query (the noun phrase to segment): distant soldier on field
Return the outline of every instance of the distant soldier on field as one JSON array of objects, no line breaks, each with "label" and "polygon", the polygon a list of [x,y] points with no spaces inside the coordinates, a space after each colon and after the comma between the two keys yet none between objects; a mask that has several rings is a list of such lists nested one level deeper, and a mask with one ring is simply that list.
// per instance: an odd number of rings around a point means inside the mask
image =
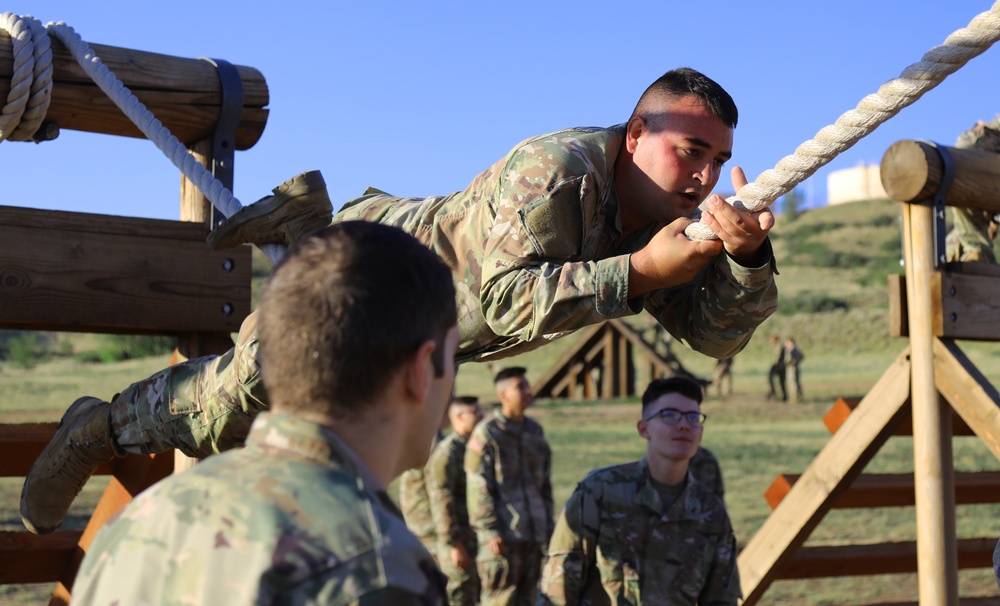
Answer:
[{"label": "distant soldier on field", "polygon": [[788,337],[785,342],[786,358],[786,380],[789,389],[794,388],[793,402],[803,402],[804,396],[800,376],[800,366],[805,356],[798,347],[793,337]]},{"label": "distant soldier on field", "polygon": [[534,398],[523,367],[501,369],[494,381],[501,411],[476,426],[469,440],[465,458],[469,521],[476,533],[478,545],[477,564],[482,589],[481,600],[483,604],[534,604],[541,570],[543,553],[553,528],[553,504],[551,480],[551,451],[541,426],[524,414]]},{"label": "distant soldier on field", "polygon": [[479,603],[479,583],[475,563],[477,543],[475,533],[470,526],[467,508],[466,477],[464,463],[467,442],[474,428],[482,419],[484,414],[477,398],[473,396],[465,396],[452,399],[448,411],[452,431],[434,449],[424,471],[437,540],[436,557],[442,570],[448,578],[449,603],[453,606],[465,606]]},{"label": "distant soldier on field", "polygon": [[777,335],[770,336],[770,342],[774,352],[773,362],[769,370],[769,388],[768,399],[771,400],[778,398],[778,388],[780,388],[781,396],[781,401],[787,401],[786,374],[786,353],[785,346]]},{"label": "distant soldier on field", "polygon": [[717,360],[714,366],[712,383],[715,387],[720,398],[727,398],[733,394],[732,366],[733,362],[733,356],[722,358]]}]

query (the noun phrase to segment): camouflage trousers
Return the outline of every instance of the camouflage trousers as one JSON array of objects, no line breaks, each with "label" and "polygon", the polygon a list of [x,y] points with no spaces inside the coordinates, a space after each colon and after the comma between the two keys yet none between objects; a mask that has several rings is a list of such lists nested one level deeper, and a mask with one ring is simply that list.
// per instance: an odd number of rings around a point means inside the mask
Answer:
[{"label": "camouflage trousers", "polygon": [[477,567],[482,588],[481,593],[481,602],[484,606],[533,605],[537,599],[539,582],[541,576],[544,545],[532,542],[504,542],[504,556],[494,556],[483,548],[477,559]]},{"label": "camouflage trousers", "polygon": [[130,386],[112,399],[112,426],[117,443],[128,452],[143,454],[162,452],[175,447],[189,456],[200,458],[243,445],[255,414],[267,408],[267,398],[257,361],[257,316],[254,312],[244,320],[234,347],[225,354],[194,359],[168,368]]},{"label": "camouflage trousers", "polygon": [[[453,564],[450,555],[451,547],[447,545],[438,546],[438,559],[439,566],[448,579],[447,586],[448,602],[450,606],[472,606],[479,603],[480,593],[479,577],[475,563],[467,570],[462,570]],[[466,543],[466,549],[469,554],[475,555],[475,541],[470,544]]]}]

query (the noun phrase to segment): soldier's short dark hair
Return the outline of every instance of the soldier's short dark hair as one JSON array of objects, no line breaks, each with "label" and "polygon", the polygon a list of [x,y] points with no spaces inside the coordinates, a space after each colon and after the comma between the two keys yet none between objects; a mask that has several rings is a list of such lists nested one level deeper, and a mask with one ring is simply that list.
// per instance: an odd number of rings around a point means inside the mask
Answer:
[{"label": "soldier's short dark hair", "polygon": [[527,373],[526,368],[522,367],[509,367],[501,370],[494,376],[494,385],[504,380],[511,378],[524,376]]},{"label": "soldier's short dark hair", "polygon": [[479,404],[479,398],[476,396],[470,396],[457,396],[451,399],[450,405],[461,406],[474,406]]},{"label": "soldier's short dark hair", "polygon": [[421,344],[431,339],[437,344],[432,357],[438,377],[453,360],[444,360],[445,338],[457,321],[455,291],[449,268],[428,248],[398,228],[362,221],[339,222],[309,235],[290,248],[272,272],[262,295],[258,313],[261,367],[270,402],[287,411],[306,410],[330,414],[336,418],[352,417],[357,407],[378,395]]},{"label": "soldier's short dark hair", "polygon": [[694,69],[683,67],[666,72],[649,86],[640,97],[632,113],[633,117],[638,115],[650,120],[655,120],[655,116],[649,114],[655,110],[656,102],[663,99],[675,99],[688,95],[694,95],[716,116],[734,129],[738,122],[738,109],[735,102],[726,90],[715,81]]},{"label": "soldier's short dark hair", "polygon": [[675,376],[667,378],[657,378],[651,381],[642,396],[642,409],[644,417],[647,407],[664,395],[671,393],[678,393],[701,404],[703,400],[704,394],[701,385],[694,380],[683,376]]}]

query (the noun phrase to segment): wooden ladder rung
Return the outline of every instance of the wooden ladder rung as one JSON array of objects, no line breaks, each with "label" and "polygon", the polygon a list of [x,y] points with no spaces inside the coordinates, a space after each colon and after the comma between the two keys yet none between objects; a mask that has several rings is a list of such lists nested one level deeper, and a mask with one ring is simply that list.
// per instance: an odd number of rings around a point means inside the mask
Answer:
[{"label": "wooden ladder rung", "polygon": [[[862,474],[833,503],[833,508],[856,508],[913,506],[915,503],[914,482],[912,473],[899,474]],[[1000,472],[955,472],[955,496],[956,504],[1000,503]],[[763,495],[773,510],[787,494],[793,485],[801,476],[797,474],[780,474]]]},{"label": "wooden ladder rung", "polygon": [[[0,424],[0,460],[3,464],[0,468],[0,477],[23,477],[27,475],[31,466],[51,439],[57,427],[57,423]],[[111,464],[99,466],[95,475],[105,475],[114,472]]]},{"label": "wooden ladder rung", "polygon": [[[803,547],[796,553],[795,557],[778,571],[776,579],[797,579],[908,573],[917,572],[916,541],[857,545]],[[992,567],[992,556],[997,540],[993,538],[972,538],[957,540],[958,569]]]},{"label": "wooden ladder rung", "polygon": [[[839,397],[835,403],[822,419],[831,434],[835,434],[862,400],[858,397]],[[952,411],[952,435],[957,436],[971,436],[975,434],[960,416]],[[891,434],[895,436],[912,436],[912,420],[909,413],[904,418]]]},{"label": "wooden ladder rung", "polygon": [[60,580],[60,576],[76,550],[83,532],[79,531],[61,531],[46,535],[35,535],[26,531],[0,531],[0,561],[4,563],[0,568],[0,584],[54,582]]}]

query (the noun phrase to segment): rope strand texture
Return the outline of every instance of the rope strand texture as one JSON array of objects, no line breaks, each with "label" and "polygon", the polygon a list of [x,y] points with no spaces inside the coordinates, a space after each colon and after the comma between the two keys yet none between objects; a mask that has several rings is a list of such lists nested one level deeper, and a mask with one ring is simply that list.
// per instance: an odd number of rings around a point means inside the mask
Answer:
[{"label": "rope strand texture", "polygon": [[[834,124],[822,128],[814,138],[801,144],[794,153],[781,159],[773,169],[766,170],[726,201],[738,209],[754,212],[764,209],[853,145],[939,84],[946,77],[986,50],[1000,38],[1000,0],[989,10],[974,17],[968,27],[958,30],[948,37],[943,44],[928,51],[919,62],[907,67],[898,78],[886,82],[874,93],[863,98],[856,107],[840,116]],[[686,227],[685,234],[692,240],[718,239],[717,235],[703,222],[695,222]]]},{"label": "rope strand texture", "polygon": [[[225,185],[211,174],[128,89],[106,66],[74,29],[64,23],[50,23],[44,27],[33,17],[20,17],[7,12],[0,15],[0,27],[9,32],[14,43],[15,66],[11,92],[0,119],[0,140],[30,140],[41,125],[50,99],[52,74],[50,42],[46,33],[60,39],[77,62],[98,86],[125,114],[211,202],[215,208],[229,218],[243,207],[241,203]],[[283,256],[285,247],[280,245],[267,245],[259,247],[272,261],[277,262]],[[27,92],[30,86],[31,97]]]}]

